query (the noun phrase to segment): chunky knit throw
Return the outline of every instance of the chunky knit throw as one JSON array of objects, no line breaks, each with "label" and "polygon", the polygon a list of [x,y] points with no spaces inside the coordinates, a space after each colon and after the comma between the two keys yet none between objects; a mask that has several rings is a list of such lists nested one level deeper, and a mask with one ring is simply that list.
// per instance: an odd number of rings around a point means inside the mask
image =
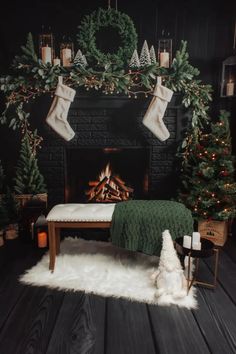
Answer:
[{"label": "chunky knit throw", "polygon": [[174,201],[158,200],[135,200],[131,201],[121,202],[116,204],[112,219],[111,234],[112,243],[119,247],[134,251],[140,251],[147,254],[154,255],[159,255],[161,250],[162,242],[162,232],[168,228],[173,239],[187,235],[191,235],[193,231],[193,220],[191,212],[182,204]]}]

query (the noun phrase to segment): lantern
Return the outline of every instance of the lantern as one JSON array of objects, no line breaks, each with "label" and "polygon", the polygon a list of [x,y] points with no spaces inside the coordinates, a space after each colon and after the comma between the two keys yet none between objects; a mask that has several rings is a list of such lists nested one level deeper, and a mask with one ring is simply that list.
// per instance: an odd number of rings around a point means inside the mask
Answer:
[{"label": "lantern", "polygon": [[35,223],[34,224],[34,228],[33,232],[37,247],[42,248],[47,247],[48,245],[48,229],[47,222],[46,218],[44,214],[41,214],[37,219]]},{"label": "lantern", "polygon": [[236,96],[236,56],[231,56],[229,57],[223,61],[222,66],[221,89],[220,96],[223,97],[229,97]]},{"label": "lantern", "polygon": [[60,45],[60,54],[62,66],[67,67],[71,66],[73,58],[74,58],[74,46],[73,42],[70,39],[66,40],[65,37]]},{"label": "lantern", "polygon": [[162,67],[169,68],[172,62],[172,39],[166,38],[167,39],[162,39],[158,40],[158,57],[159,65]]},{"label": "lantern", "polygon": [[54,39],[53,35],[50,31],[46,32],[45,33],[44,28],[42,32],[39,36],[39,52],[43,63],[49,63],[51,64],[54,58]]},{"label": "lantern", "polygon": [[233,55],[224,60],[222,64],[222,70],[221,83],[220,96],[223,97],[231,97],[236,96],[236,57],[235,53],[236,49],[236,19],[235,21],[234,28],[233,49]]}]

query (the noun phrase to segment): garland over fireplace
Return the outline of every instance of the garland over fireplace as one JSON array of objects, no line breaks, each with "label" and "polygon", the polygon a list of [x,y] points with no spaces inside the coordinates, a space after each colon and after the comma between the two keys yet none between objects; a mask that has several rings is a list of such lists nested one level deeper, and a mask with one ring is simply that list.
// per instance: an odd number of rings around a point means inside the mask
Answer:
[{"label": "garland over fireplace", "polygon": [[[58,136],[45,124],[40,127],[44,140],[39,155],[39,163],[47,184],[48,192],[49,206],[66,202],[93,201],[94,194],[89,201],[85,193],[92,189],[109,162],[106,156],[110,155],[114,161],[110,161],[111,177],[117,176],[116,182],[123,184],[123,189],[127,188],[129,192],[128,198],[170,199],[176,192],[175,156],[178,142],[182,136],[184,117],[181,101],[177,104],[179,96],[175,94],[167,109],[164,120],[170,133],[170,138],[165,142],[160,142],[142,123],[142,119],[147,109],[151,98],[130,99],[125,96],[96,96],[92,95],[82,96],[78,94],[71,106],[68,119],[73,129],[76,133],[75,138],[68,143]],[[42,100],[35,105],[34,119],[42,120],[42,115],[45,115],[51,103]],[[127,171],[135,171],[136,168],[137,182]],[[103,181],[107,189],[115,186]],[[82,182],[83,190],[75,189],[76,184],[81,185]],[[88,180],[84,179],[85,172],[90,174]],[[114,159],[119,156],[119,163]],[[71,166],[70,158],[75,166]],[[117,193],[111,189],[112,193]],[[76,178],[80,179],[77,183]]]}]

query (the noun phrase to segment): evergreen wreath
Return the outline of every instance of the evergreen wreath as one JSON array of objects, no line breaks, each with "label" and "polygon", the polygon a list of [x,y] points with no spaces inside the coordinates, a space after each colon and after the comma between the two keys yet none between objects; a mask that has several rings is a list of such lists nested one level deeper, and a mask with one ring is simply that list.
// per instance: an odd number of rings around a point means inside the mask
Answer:
[{"label": "evergreen wreath", "polygon": [[[95,59],[99,64],[104,66],[114,64],[119,67],[121,67],[127,64],[137,46],[137,33],[132,19],[127,15],[111,8],[107,9],[102,9],[100,8],[91,14],[86,16],[82,21],[80,26],[78,26],[79,30],[79,34],[77,36],[79,46],[85,53],[86,57],[90,59]],[[96,45],[96,34],[98,30],[104,27],[108,27],[109,26],[117,30],[121,38],[122,45],[118,49],[116,53],[108,53],[106,54],[99,50]]]}]

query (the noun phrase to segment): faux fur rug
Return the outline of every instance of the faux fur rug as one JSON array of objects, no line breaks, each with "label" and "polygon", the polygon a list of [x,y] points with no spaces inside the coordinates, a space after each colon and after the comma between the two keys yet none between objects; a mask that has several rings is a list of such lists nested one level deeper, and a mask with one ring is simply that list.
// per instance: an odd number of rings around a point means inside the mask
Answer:
[{"label": "faux fur rug", "polygon": [[65,291],[83,291],[87,293],[92,293],[107,297],[125,298],[134,301],[163,305],[176,304],[182,307],[192,308],[196,308],[195,290],[193,287],[185,298],[174,301],[168,297],[156,299],[155,294],[156,289],[151,278],[151,276],[158,266],[158,257],[145,255],[140,253],[130,252],[114,246],[110,243],[95,241],[86,241],[82,239],[72,238],[66,238],[61,244],[61,253],[57,258],[54,273],[51,273],[48,268],[49,264],[49,254],[45,254],[39,263],[33,267],[20,277],[20,281],[29,285],[44,286],[51,288],[56,288]]}]

